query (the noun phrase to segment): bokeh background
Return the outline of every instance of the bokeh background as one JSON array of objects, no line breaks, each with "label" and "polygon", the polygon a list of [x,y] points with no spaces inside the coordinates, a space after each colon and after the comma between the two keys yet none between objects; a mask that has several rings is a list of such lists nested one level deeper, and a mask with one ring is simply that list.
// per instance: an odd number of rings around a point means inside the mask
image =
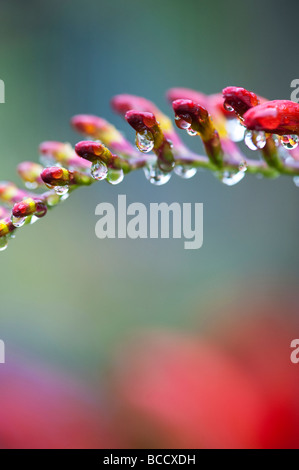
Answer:
[{"label": "bokeh background", "polygon": [[[6,364],[0,366],[0,447],[119,447],[261,447],[298,446],[298,406],[288,390],[298,388],[299,367],[290,363],[290,340],[299,336],[298,307],[298,275],[299,191],[288,177],[265,181],[249,175],[235,187],[225,187],[210,172],[200,172],[188,182],[174,176],[165,187],[150,186],[141,171],[128,175],[118,187],[103,183],[79,190],[41,222],[21,231],[1,255],[0,310],[0,337],[6,344]],[[116,93],[135,93],[156,102],[165,113],[173,114],[164,96],[167,89],[177,85],[214,93],[229,85],[243,86],[270,99],[290,99],[290,82],[298,76],[297,56],[298,34],[298,5],[296,1],[275,2],[168,0],[147,2],[111,0],[17,1],[1,2],[0,29],[0,77],[6,84],[6,103],[0,106],[1,146],[1,180],[19,181],[14,169],[21,160],[38,160],[37,144],[46,139],[76,142],[81,139],[68,126],[71,115],[90,112],[107,118],[133,138],[133,131],[109,109],[109,99]],[[128,202],[204,202],[204,245],[199,251],[183,250],[183,240],[98,240],[95,236],[95,206],[102,201],[117,202],[117,194],[126,194]],[[202,148],[196,139],[187,138],[193,150]]]}]

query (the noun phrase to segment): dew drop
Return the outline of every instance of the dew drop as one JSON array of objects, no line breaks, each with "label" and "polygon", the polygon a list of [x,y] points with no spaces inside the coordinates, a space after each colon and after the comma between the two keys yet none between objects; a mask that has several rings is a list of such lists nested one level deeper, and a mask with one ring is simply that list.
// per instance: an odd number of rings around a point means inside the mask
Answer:
[{"label": "dew drop", "polygon": [[60,196],[60,202],[64,201],[68,199],[70,194],[67,192],[68,193],[64,193],[64,194]]},{"label": "dew drop", "polygon": [[229,112],[233,112],[234,110],[234,108],[225,101],[224,100],[223,106],[225,110]]},{"label": "dew drop", "polygon": [[252,150],[255,150],[264,148],[266,144],[266,136],[264,132],[262,131],[256,131],[246,130],[245,132],[245,136],[244,141],[248,148]]},{"label": "dew drop", "polygon": [[244,178],[245,174],[245,172],[243,171],[236,172],[228,171],[224,171],[219,178],[222,183],[228,186],[232,186],[238,183]]},{"label": "dew drop", "polygon": [[150,131],[146,130],[145,131],[136,133],[136,141],[135,139],[136,146],[141,152],[146,153],[150,152],[153,149],[154,145],[154,140],[153,135]]},{"label": "dew drop", "polygon": [[191,119],[187,117],[184,118],[186,119],[182,119],[180,116],[176,115],[175,117],[175,121],[178,128],[181,129],[187,130],[191,127],[191,123],[192,123]]},{"label": "dew drop", "polygon": [[226,126],[229,137],[233,142],[239,142],[243,140],[244,138],[245,128],[241,123],[239,119],[228,119],[227,122]]},{"label": "dew drop", "polygon": [[67,186],[55,186],[54,189],[57,195],[62,196],[63,196],[68,193],[69,189],[69,186],[65,185]]},{"label": "dew drop", "polygon": [[106,178],[107,176],[108,170],[106,164],[103,162],[98,160],[98,161],[93,162],[91,166],[91,175],[93,179],[98,180],[102,180]]},{"label": "dew drop", "polygon": [[253,132],[250,130],[246,130],[245,132],[244,141],[247,147],[252,150],[257,150],[258,147],[257,147],[253,141]]},{"label": "dew drop", "polygon": [[256,146],[260,149],[264,148],[266,144],[266,137],[265,132],[261,131],[257,131],[259,132],[255,132],[255,138]]},{"label": "dew drop", "polygon": [[22,227],[25,224],[27,217],[18,217],[12,216],[11,219],[13,225],[18,228]]},{"label": "dew drop", "polygon": [[193,177],[197,172],[197,169],[195,168],[178,165],[179,166],[175,166],[174,171],[176,174],[177,175],[184,179],[189,179]]},{"label": "dew drop", "polygon": [[4,236],[0,238],[0,251],[5,251],[7,249],[8,243],[7,238]]},{"label": "dew drop", "polygon": [[144,168],[144,172],[147,180],[152,184],[157,185],[157,186],[165,184],[169,181],[171,177],[171,173],[170,172],[166,173],[164,172],[159,168],[158,168],[157,164],[153,164],[148,166]]},{"label": "dew drop", "polygon": [[199,134],[190,127],[188,129],[187,127],[187,132],[189,136],[197,136],[195,135]]},{"label": "dew drop", "polygon": [[223,172],[216,175],[220,180],[222,183],[228,186],[232,186],[238,183],[244,178],[247,168],[247,163],[244,159],[239,165],[239,171],[226,170]]},{"label": "dew drop", "polygon": [[287,149],[290,150],[294,149],[298,146],[299,140],[298,136],[294,134],[295,135],[285,135],[281,136],[280,140],[282,145]]},{"label": "dew drop", "polygon": [[122,169],[109,169],[107,174],[106,181],[109,183],[113,185],[116,185],[122,182],[124,178],[124,173]]}]

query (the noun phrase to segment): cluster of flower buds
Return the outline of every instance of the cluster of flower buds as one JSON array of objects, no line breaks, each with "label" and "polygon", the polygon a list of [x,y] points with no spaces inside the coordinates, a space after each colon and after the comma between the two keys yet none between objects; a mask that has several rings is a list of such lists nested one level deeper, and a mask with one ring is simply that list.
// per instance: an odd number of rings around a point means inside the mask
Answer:
[{"label": "cluster of flower buds", "polygon": [[[136,133],[134,145],[129,142],[120,131],[101,117],[81,114],[74,116],[71,120],[72,127],[87,139],[77,143],[74,149],[69,143],[46,141],[39,146],[40,163],[26,161],[19,164],[17,170],[27,190],[20,189],[13,183],[0,181],[0,250],[5,250],[9,238],[14,236],[16,229],[26,224],[35,222],[47,214],[48,209],[65,200],[74,189],[102,180],[114,185],[120,183],[128,173],[141,168],[151,184],[160,185],[167,183],[173,173],[185,179],[192,178],[199,168],[211,170],[220,181],[229,186],[234,185],[243,179],[246,173],[258,174],[267,177],[276,177],[283,174],[292,176],[296,185],[299,185],[299,104],[286,100],[269,101],[244,88],[229,86],[221,93],[206,95],[200,92],[184,88],[174,88],[168,91],[167,97],[172,105],[176,127],[186,131],[189,136],[198,136],[202,141],[207,155],[200,155],[190,150],[182,140],[171,119],[147,99],[129,94],[117,95],[111,101],[112,109],[126,120]],[[244,140],[249,149],[261,152],[262,159],[248,159],[236,144]]]}]

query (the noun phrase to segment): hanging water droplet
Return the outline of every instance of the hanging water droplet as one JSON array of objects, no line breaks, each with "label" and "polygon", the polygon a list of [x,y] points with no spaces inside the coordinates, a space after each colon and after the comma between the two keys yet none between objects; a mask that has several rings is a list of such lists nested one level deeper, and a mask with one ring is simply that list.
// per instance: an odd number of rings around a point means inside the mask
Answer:
[{"label": "hanging water droplet", "polygon": [[0,251],[2,251],[6,250],[7,246],[8,246],[8,242],[6,237],[4,236],[2,237],[0,237]]},{"label": "hanging water droplet", "polygon": [[18,228],[23,226],[25,224],[27,217],[18,217],[12,216],[11,219],[13,225]]},{"label": "hanging water droplet", "polygon": [[60,197],[60,202],[64,201],[68,199],[70,194],[68,193],[69,192],[65,193],[61,196]]},{"label": "hanging water droplet", "polygon": [[184,179],[188,179],[193,177],[197,172],[197,170],[198,169],[187,166],[183,166],[180,165],[176,166],[175,165],[174,171],[177,175]]},{"label": "hanging water droplet", "polygon": [[54,189],[57,195],[62,196],[63,196],[68,193],[69,189],[69,186],[65,185],[67,186],[55,186]]},{"label": "hanging water droplet", "polygon": [[145,131],[136,133],[136,141],[135,139],[136,146],[141,152],[146,153],[150,152],[153,149],[154,145],[154,139],[153,135],[150,131],[146,130]]},{"label": "hanging water droplet", "polygon": [[158,167],[156,163],[155,164],[144,167],[144,172],[147,180],[152,184],[157,185],[161,185],[165,184],[170,180],[171,174],[170,172],[166,173],[164,172],[159,168]]},{"label": "hanging water droplet", "polygon": [[244,125],[242,125],[239,119],[227,119],[226,124],[227,131],[230,139],[235,142],[239,142],[243,140],[244,138],[245,129]]},{"label": "hanging water droplet", "polygon": [[220,180],[222,183],[228,186],[232,186],[238,183],[244,178],[247,168],[247,163],[244,159],[239,165],[239,171],[227,170],[221,173],[217,173],[216,175]]},{"label": "hanging water droplet", "polygon": [[176,115],[175,117],[175,121],[178,128],[186,130],[190,128],[191,126],[192,121],[191,120],[189,117],[185,117],[185,119],[181,118],[180,116]]},{"label": "hanging water droplet", "polygon": [[236,184],[241,181],[244,177],[245,176],[245,172],[241,171],[236,173],[234,172],[229,171],[225,171],[219,178],[222,183],[228,186],[232,186]]},{"label": "hanging water droplet", "polygon": [[244,141],[247,147],[252,150],[257,150],[258,147],[257,147],[253,141],[253,132],[250,130],[246,130],[245,132]]},{"label": "hanging water droplet", "polygon": [[248,148],[255,151],[255,150],[264,148],[266,144],[266,136],[264,132],[262,131],[256,131],[246,130],[245,133],[244,141]]},{"label": "hanging water droplet", "polygon": [[225,110],[229,112],[233,112],[234,110],[234,108],[225,101],[224,100],[223,106]]},{"label": "hanging water droplet", "polygon": [[106,178],[107,176],[108,170],[107,165],[103,162],[98,160],[98,161],[93,162],[91,166],[91,176],[96,180],[102,180]]},{"label": "hanging water droplet", "polygon": [[265,132],[261,131],[256,131],[254,135],[256,146],[260,149],[264,148],[266,144],[266,137]]},{"label": "hanging water droplet", "polygon": [[124,173],[122,169],[109,169],[107,174],[106,181],[109,183],[113,185],[116,185],[122,182],[124,178]]},{"label": "hanging water droplet", "polygon": [[290,150],[294,149],[298,146],[299,140],[298,136],[296,135],[282,135],[280,139],[281,143],[286,149]]},{"label": "hanging water droplet", "polygon": [[190,126],[188,129],[187,127],[187,132],[189,136],[196,136],[197,134],[196,130],[195,132]]}]

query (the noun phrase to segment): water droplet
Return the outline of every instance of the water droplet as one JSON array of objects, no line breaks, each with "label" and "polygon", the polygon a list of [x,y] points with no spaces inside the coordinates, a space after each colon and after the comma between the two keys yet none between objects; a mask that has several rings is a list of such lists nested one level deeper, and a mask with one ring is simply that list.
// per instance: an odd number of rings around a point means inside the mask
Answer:
[{"label": "water droplet", "polygon": [[164,172],[159,168],[158,168],[157,164],[152,164],[154,165],[148,165],[150,166],[144,168],[144,172],[147,180],[152,184],[157,185],[157,186],[165,184],[170,180],[171,174],[170,172],[166,173]]},{"label": "water droplet", "polygon": [[191,127],[192,119],[191,121],[190,117],[185,117],[184,119],[177,115],[175,117],[175,121],[178,128],[186,130],[190,128]]},{"label": "water droplet", "polygon": [[38,183],[34,182],[29,182],[27,181],[24,183],[26,188],[32,190],[37,189],[38,187]]},{"label": "water droplet", "polygon": [[253,141],[253,132],[250,130],[246,130],[245,132],[244,141],[247,147],[252,150],[257,150],[258,147],[257,147]]},{"label": "water droplet", "polygon": [[197,169],[188,166],[184,166],[178,165],[179,166],[175,166],[174,171],[177,175],[181,177],[181,178],[188,179],[192,177],[197,173]]},{"label": "water droplet", "polygon": [[153,135],[150,131],[146,130],[145,131],[137,133],[136,134],[136,146],[141,152],[146,153],[150,152],[153,149],[154,145],[154,140]]},{"label": "water droplet", "polygon": [[256,131],[246,130],[245,132],[245,136],[244,141],[248,148],[252,150],[255,150],[264,148],[266,144],[266,136],[264,132],[262,131]]},{"label": "water droplet", "polygon": [[239,165],[239,171],[226,170],[223,172],[216,175],[220,180],[222,183],[228,186],[232,186],[238,183],[244,178],[247,168],[247,163],[244,159]]},{"label": "water droplet", "polygon": [[260,149],[264,148],[266,144],[266,137],[265,132],[261,131],[257,131],[259,132],[255,132],[255,137],[256,146]]},{"label": "water droplet", "polygon": [[225,110],[229,112],[233,112],[234,110],[234,108],[225,101],[224,100],[223,106]]},{"label": "water droplet", "polygon": [[290,150],[294,149],[298,146],[299,140],[298,136],[296,135],[282,135],[280,139],[281,143],[286,149]]},{"label": "water droplet", "polygon": [[55,186],[54,189],[57,195],[62,196],[63,196],[68,193],[69,189],[69,186],[65,185],[67,186]]},{"label": "water droplet", "polygon": [[199,134],[190,127],[188,129],[187,127],[187,132],[189,136],[197,136],[195,135]]},{"label": "water droplet", "polygon": [[68,193],[64,193],[64,194],[60,196],[60,202],[67,200],[69,197],[69,193],[67,192]]},{"label": "water droplet", "polygon": [[0,237],[0,251],[2,251],[6,250],[7,246],[8,246],[8,242],[6,237],[4,236],[2,237]]},{"label": "water droplet", "polygon": [[18,228],[23,226],[25,224],[27,217],[18,217],[12,216],[11,219],[13,225]]},{"label": "water droplet", "polygon": [[235,142],[239,142],[243,140],[244,138],[245,128],[242,124],[239,119],[227,119],[226,124],[227,131],[230,139]]},{"label": "water droplet", "polygon": [[122,182],[124,178],[124,173],[122,169],[109,169],[107,174],[106,181],[109,183],[113,185],[116,185]]},{"label": "water droplet", "polygon": [[236,184],[241,181],[244,177],[245,176],[245,172],[243,171],[236,172],[228,171],[224,171],[219,178],[222,183],[228,186],[232,186]]},{"label": "water droplet", "polygon": [[102,180],[106,178],[107,177],[108,169],[105,163],[101,161],[98,160],[98,161],[93,162],[91,166],[91,176],[96,180]]}]

